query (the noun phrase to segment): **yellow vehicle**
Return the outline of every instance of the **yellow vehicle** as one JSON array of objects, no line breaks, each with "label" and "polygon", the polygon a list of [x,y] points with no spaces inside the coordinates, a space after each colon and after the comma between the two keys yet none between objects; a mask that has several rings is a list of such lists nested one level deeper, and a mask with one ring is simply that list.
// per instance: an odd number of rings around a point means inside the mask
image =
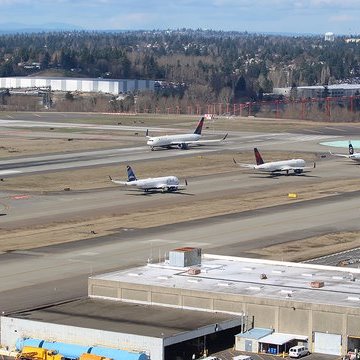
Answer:
[{"label": "yellow vehicle", "polygon": [[33,360],[33,359],[40,360],[64,360],[64,357],[60,354],[59,354],[55,351],[41,348],[28,346],[24,346],[21,352],[17,358],[21,360],[28,360],[26,359]]},{"label": "yellow vehicle", "polygon": [[105,357],[98,355],[86,353],[83,353],[79,358],[79,360],[112,360]]}]

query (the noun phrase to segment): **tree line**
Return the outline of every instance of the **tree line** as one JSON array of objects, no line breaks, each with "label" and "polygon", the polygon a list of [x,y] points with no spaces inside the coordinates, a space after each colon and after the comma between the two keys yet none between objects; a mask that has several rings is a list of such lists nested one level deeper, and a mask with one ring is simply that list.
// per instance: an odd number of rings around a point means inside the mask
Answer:
[{"label": "tree line", "polygon": [[[163,87],[154,96],[156,102],[160,98],[177,99],[185,99],[194,103],[203,103],[254,101],[262,98],[263,94],[272,92],[274,87],[313,85],[326,85],[360,78],[360,46],[356,43],[346,43],[344,37],[336,37],[334,42],[325,41],[321,36],[291,36],[267,35],[231,32],[180,29],[164,31],[88,32],[83,31],[0,35],[0,76],[26,76],[40,71],[53,70],[64,76],[102,78],[144,78],[165,81],[173,86]],[[38,67],[28,66],[37,63]]]}]

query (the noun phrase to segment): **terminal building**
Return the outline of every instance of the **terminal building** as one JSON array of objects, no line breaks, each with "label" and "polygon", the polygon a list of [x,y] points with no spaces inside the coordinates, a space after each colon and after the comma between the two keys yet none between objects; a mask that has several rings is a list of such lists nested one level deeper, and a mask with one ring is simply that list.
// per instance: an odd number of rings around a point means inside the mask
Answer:
[{"label": "terminal building", "polygon": [[180,248],[170,252],[169,259],[162,263],[149,263],[143,266],[90,277],[88,281],[88,298],[31,311],[22,312],[1,317],[1,344],[13,350],[19,340],[27,338],[90,347],[109,347],[137,354],[155,360],[190,359],[213,353],[232,346],[238,351],[279,355],[288,352],[289,348],[296,345],[305,345],[312,352],[342,356],[351,350],[360,348],[360,269],[327,266],[201,254],[201,249],[191,248]]},{"label": "terminal building", "polygon": [[44,88],[49,87],[52,91],[75,92],[73,91],[84,92],[101,92],[116,95],[148,90],[149,91],[154,91],[155,85],[155,80],[127,79],[108,79],[78,78],[56,77],[2,77],[0,80],[0,88],[10,89],[33,88]]}]

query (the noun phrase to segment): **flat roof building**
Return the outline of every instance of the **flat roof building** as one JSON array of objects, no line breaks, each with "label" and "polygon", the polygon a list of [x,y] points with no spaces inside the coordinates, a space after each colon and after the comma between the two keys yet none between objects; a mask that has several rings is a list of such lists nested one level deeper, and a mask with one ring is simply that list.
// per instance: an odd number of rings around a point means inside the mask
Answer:
[{"label": "flat roof building", "polygon": [[[328,97],[348,97],[353,96],[360,95],[360,84],[332,84],[334,85],[322,86],[321,85],[315,86],[300,86],[296,87],[296,99],[319,98],[324,98],[325,94]],[[286,87],[282,88],[274,88],[273,91],[274,94],[281,95],[288,97],[294,94],[291,87]]]},{"label": "flat roof building", "polygon": [[56,77],[2,77],[0,80],[0,88],[6,88],[10,89],[21,88],[31,88],[36,87],[41,88],[46,87],[50,87],[52,91],[75,92],[73,91],[86,92],[97,92],[108,93],[116,95],[124,93],[149,90],[150,91],[154,91],[155,80],[135,79],[120,79],[78,78]]},{"label": "flat roof building", "polygon": [[[152,264],[90,277],[88,283],[88,299],[17,314],[1,318],[1,343],[12,348],[19,337],[49,338],[53,340],[86,345],[98,345],[121,348],[145,353],[155,360],[173,359],[184,351],[198,355],[216,346],[233,346],[236,334],[242,334],[244,348],[252,342],[252,351],[286,351],[292,342],[306,342],[311,352],[338,355],[345,355],[349,349],[360,348],[360,269],[305,264],[202,254],[201,263],[194,256],[191,266],[178,265],[178,258],[160,263]],[[256,328],[263,328],[251,338],[244,338]]]},{"label": "flat roof building", "polygon": [[137,303],[159,305],[175,308],[204,310],[210,312],[221,312],[231,314],[243,314],[252,319],[254,327],[270,328],[278,332],[301,335],[308,338],[311,351],[336,355],[346,354],[348,348],[360,347],[360,269],[340,268],[327,266],[209,255],[204,255],[198,275],[191,275],[186,268],[173,267],[166,263],[152,264],[138,268],[94,276],[89,279],[89,295],[94,298],[105,298]]}]

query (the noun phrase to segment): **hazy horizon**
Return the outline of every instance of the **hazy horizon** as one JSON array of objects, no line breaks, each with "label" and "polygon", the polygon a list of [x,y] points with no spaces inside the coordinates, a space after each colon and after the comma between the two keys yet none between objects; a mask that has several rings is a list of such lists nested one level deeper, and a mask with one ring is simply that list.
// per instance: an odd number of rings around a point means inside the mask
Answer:
[{"label": "hazy horizon", "polygon": [[22,29],[45,28],[47,24],[51,29],[55,29],[52,24],[60,24],[66,29],[93,31],[159,30],[176,29],[208,29],[222,31],[232,31],[256,33],[278,33],[319,35],[328,32],[332,32],[336,35],[360,34],[360,26],[357,20],[360,15],[360,0],[303,0],[209,0],[187,0],[172,2],[162,0],[136,1],[125,0],[121,1],[111,0],[79,0],[75,2],[68,0],[0,0],[0,30],[5,31],[2,27],[17,23]]}]

